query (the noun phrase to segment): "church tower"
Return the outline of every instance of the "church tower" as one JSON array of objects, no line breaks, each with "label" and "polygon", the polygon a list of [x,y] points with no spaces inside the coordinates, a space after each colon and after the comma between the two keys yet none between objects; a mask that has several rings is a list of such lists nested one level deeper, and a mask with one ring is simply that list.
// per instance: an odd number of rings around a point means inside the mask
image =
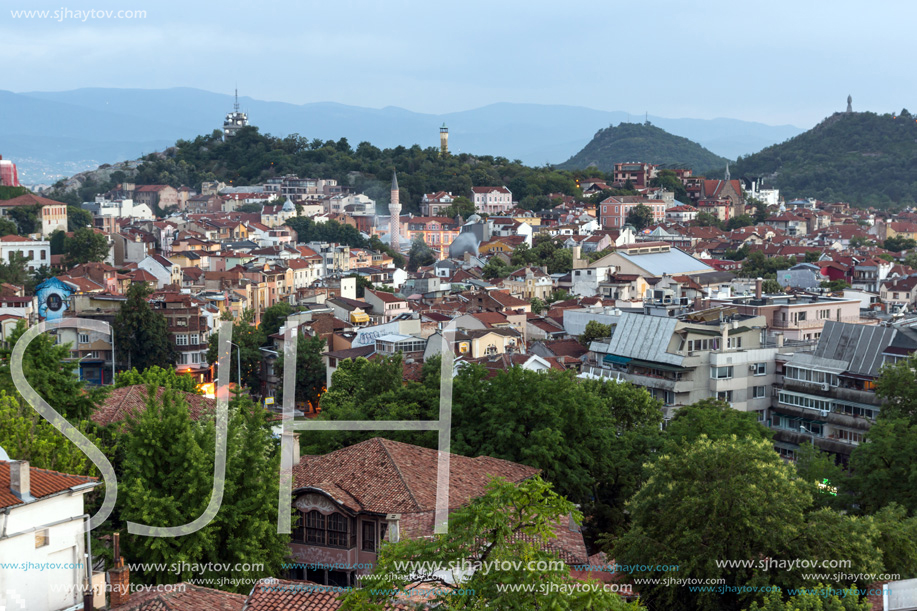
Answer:
[{"label": "church tower", "polygon": [[440,129],[440,137],[441,149],[440,154],[444,159],[448,154],[448,129],[444,123]]},{"label": "church tower", "polygon": [[399,188],[395,171],[393,171],[393,175],[391,189],[391,197],[389,206],[390,220],[390,241],[392,249],[396,252],[400,253],[400,232],[401,228],[400,215],[401,209]]}]

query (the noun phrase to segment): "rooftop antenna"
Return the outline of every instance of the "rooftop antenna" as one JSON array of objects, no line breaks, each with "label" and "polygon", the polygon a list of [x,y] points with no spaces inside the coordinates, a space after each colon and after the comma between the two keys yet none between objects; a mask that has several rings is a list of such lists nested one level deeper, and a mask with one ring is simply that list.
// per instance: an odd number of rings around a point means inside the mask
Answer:
[{"label": "rooftop antenna", "polygon": [[234,108],[235,112],[239,112],[238,94],[238,90],[236,86],[235,91],[235,99]]}]

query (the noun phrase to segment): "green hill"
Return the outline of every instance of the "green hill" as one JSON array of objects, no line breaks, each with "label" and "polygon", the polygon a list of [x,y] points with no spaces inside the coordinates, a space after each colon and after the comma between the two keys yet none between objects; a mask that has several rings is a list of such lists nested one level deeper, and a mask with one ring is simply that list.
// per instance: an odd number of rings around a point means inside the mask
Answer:
[{"label": "green hill", "polygon": [[689,139],[671,134],[648,123],[621,123],[617,127],[611,126],[596,133],[592,140],[578,153],[557,167],[561,169],[583,169],[593,166],[604,172],[613,172],[615,163],[641,161],[672,168],[687,168],[697,171],[706,171],[712,168],[724,168],[727,160],[718,156]]},{"label": "green hill", "polygon": [[732,171],[733,175],[763,177],[770,186],[777,187],[785,198],[812,197],[827,201],[844,201],[854,205],[884,207],[900,204],[910,204],[917,201],[917,183],[914,176],[917,169],[917,121],[904,109],[900,115],[880,115],[868,112],[835,113],[808,131],[782,143],[768,147],[757,153],[738,160]]}]

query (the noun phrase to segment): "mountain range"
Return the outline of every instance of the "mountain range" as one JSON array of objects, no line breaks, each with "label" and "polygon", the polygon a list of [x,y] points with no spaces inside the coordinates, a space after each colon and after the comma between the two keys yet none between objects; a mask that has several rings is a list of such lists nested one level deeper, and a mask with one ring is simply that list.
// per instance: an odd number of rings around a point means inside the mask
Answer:
[{"label": "mountain range", "polygon": [[[233,96],[189,88],[145,90],[137,89],[87,88],[69,91],[16,93],[0,90],[0,154],[17,161],[22,179],[29,183],[45,183],[103,164],[132,159],[173,145],[177,139],[189,139],[221,128],[224,115],[233,109]],[[382,148],[402,145],[439,146],[439,128],[444,122],[450,131],[450,151],[500,156],[534,165],[561,163],[589,143],[596,131],[613,124],[644,120],[644,116],[631,115],[622,111],[601,111],[579,106],[498,103],[471,110],[442,114],[425,114],[394,107],[375,109],[325,102],[300,105],[241,97],[238,102],[261,132],[281,136],[296,133],[306,137],[337,140],[344,136],[354,145],[364,140]],[[670,119],[649,115],[650,123],[671,133],[691,139],[720,156],[730,158],[748,154],[800,134],[802,129],[789,125],[774,126],[732,119]]]}]

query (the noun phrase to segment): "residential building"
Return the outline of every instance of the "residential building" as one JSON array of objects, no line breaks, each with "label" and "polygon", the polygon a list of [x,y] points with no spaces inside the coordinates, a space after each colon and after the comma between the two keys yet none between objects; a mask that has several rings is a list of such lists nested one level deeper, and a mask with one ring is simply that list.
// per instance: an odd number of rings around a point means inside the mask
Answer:
[{"label": "residential building", "polygon": [[180,198],[179,191],[175,188],[168,185],[143,185],[135,188],[132,193],[132,198],[135,204],[145,204],[152,210],[158,210],[177,209],[180,202]]},{"label": "residential building", "polygon": [[67,216],[67,204],[28,193],[8,200],[0,200],[0,217],[7,217],[12,209],[24,206],[34,206],[38,208],[38,219],[40,223],[41,236],[46,237],[56,230],[68,231]]},{"label": "residential building", "polygon": [[398,317],[412,312],[406,300],[391,293],[376,290],[366,289],[364,293],[364,299],[371,307],[373,316],[381,323],[387,323]]},{"label": "residential building", "polygon": [[50,242],[46,240],[37,240],[13,234],[0,237],[0,260],[7,263],[11,260],[14,253],[26,257],[25,266],[31,273],[43,266],[50,267]]},{"label": "residential building", "polygon": [[410,242],[419,237],[436,253],[438,259],[448,258],[449,246],[460,233],[461,228],[454,220],[447,217],[412,217],[407,219],[408,231],[406,237]]},{"label": "residential building", "polygon": [[666,202],[662,200],[648,199],[638,196],[612,196],[601,201],[598,207],[599,219],[602,226],[607,229],[622,229],[627,224],[627,217],[631,210],[640,205],[650,208],[655,223],[663,222],[666,217]]},{"label": "residential building", "polygon": [[422,216],[441,216],[443,211],[451,206],[455,198],[453,197],[451,192],[439,191],[435,193],[424,194],[421,201],[420,211]]},{"label": "residential building", "polygon": [[552,278],[543,269],[534,267],[524,267],[513,272],[503,280],[503,285],[512,295],[528,301],[535,298],[547,300],[553,291],[554,286]]},{"label": "residential building", "polygon": [[[0,468],[0,558],[35,567],[30,570],[4,568],[0,573],[0,591],[8,608],[35,611],[55,611],[82,608],[84,583],[97,583],[86,561],[87,520],[84,495],[100,484],[97,478],[67,474],[31,467],[28,461],[8,460],[4,453]],[[100,574],[102,586],[105,577]]]},{"label": "residential building", "polygon": [[887,279],[880,284],[880,295],[882,302],[888,305],[890,310],[904,311],[912,309],[917,303],[917,275],[905,277],[898,277]]},{"label": "residential building", "polygon": [[507,213],[513,206],[511,191],[508,188],[502,187],[472,187],[472,201],[476,211],[490,215],[502,215]]},{"label": "residential building", "polygon": [[614,164],[614,182],[623,184],[629,181],[634,188],[644,188],[648,186],[651,180],[657,176],[658,172],[657,166],[652,164],[640,162],[628,162]]}]

